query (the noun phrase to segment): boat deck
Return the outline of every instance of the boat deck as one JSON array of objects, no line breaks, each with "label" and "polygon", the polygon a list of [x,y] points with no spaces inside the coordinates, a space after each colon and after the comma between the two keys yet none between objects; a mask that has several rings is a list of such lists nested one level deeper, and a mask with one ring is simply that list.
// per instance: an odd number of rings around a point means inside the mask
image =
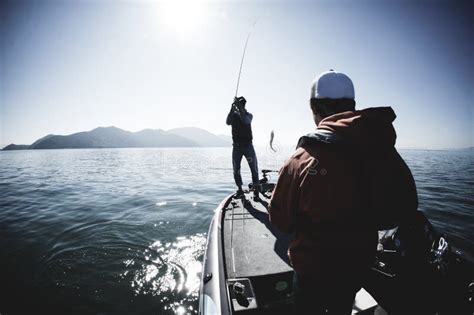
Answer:
[{"label": "boat deck", "polygon": [[233,198],[229,204],[225,212],[223,231],[224,231],[224,243],[227,273],[229,278],[255,277],[258,276],[288,272],[292,272],[287,253],[290,237],[280,232],[270,224],[267,208],[269,200],[261,195],[262,200],[258,202],[254,201],[250,193],[245,193],[245,199],[239,199]]},{"label": "boat deck", "polygon": [[[270,222],[267,210],[269,199],[264,197],[258,202],[254,201],[252,196],[248,191],[243,199],[233,198],[225,209],[222,228],[223,232],[224,252],[228,280],[243,278],[251,278],[257,295],[265,304],[279,293],[284,296],[291,291],[291,286],[281,292],[274,291],[275,283],[282,280],[291,283],[293,270],[289,262],[287,251],[292,236],[279,232]],[[374,314],[376,302],[365,290],[361,288],[356,297],[353,308],[353,314]],[[285,304],[280,304],[282,314],[286,313]],[[382,309],[378,309],[377,314],[385,314]],[[270,313],[276,314],[274,308]]]}]

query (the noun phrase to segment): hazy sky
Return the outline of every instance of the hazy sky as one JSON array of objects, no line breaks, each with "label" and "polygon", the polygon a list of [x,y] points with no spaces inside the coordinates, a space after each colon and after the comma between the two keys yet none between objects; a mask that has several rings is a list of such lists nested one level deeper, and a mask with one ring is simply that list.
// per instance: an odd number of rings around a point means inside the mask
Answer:
[{"label": "hazy sky", "polygon": [[47,134],[67,134],[112,125],[134,132],[148,127],[166,129],[185,126],[197,126],[219,134],[231,134],[225,119],[234,95],[236,79],[245,38],[255,18],[260,17],[251,37],[243,70],[240,91],[248,100],[247,109],[254,114],[253,128],[255,141],[260,144],[268,140],[271,129],[275,131],[276,140],[283,144],[295,144],[299,136],[314,129],[308,103],[311,81],[320,73],[331,68],[344,72],[354,80],[358,108],[392,106],[397,114],[398,148],[454,148],[474,146],[473,113],[474,61],[473,10],[465,3],[453,1],[343,1],[273,2],[215,1],[211,3],[190,0],[157,2],[138,1],[2,1],[0,33],[1,58],[0,71],[0,145],[15,143],[28,144]]}]

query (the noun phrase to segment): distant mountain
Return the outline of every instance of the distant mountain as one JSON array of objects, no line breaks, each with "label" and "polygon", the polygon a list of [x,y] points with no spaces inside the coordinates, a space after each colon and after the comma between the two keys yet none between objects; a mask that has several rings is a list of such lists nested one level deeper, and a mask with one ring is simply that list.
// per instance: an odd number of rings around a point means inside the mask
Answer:
[{"label": "distant mountain", "polygon": [[12,144],[8,145],[1,150],[25,150],[29,149],[30,146],[28,145],[21,145]]},{"label": "distant mountain", "polygon": [[219,134],[220,135],[216,135],[220,138],[225,141],[229,143],[232,143],[233,141],[231,136]]},{"label": "distant mountain", "polygon": [[185,128],[179,128],[166,131],[159,129],[147,129],[137,132],[131,132],[115,127],[101,127],[85,132],[80,132],[65,136],[61,135],[48,135],[37,140],[32,145],[20,145],[10,144],[2,150],[46,149],[83,148],[113,148],[136,147],[200,147],[211,146],[218,147],[229,146],[232,144],[203,129],[193,127]]},{"label": "distant mountain", "polygon": [[49,134],[49,135],[43,137],[37,140],[32,144],[31,143],[30,148],[33,148],[41,142],[44,141],[49,138],[54,136],[53,134]]},{"label": "distant mountain", "polygon": [[204,147],[216,147],[229,146],[231,143],[231,139],[230,141],[223,139],[219,136],[211,133],[203,129],[198,128],[194,127],[185,127],[183,128],[177,128],[168,130],[167,132],[189,139],[193,139],[199,146]]}]

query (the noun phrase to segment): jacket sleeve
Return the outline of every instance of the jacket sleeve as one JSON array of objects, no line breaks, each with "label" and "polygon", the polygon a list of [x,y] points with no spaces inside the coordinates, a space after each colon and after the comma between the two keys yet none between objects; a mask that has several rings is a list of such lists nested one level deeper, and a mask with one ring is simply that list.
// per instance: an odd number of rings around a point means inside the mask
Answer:
[{"label": "jacket sleeve", "polygon": [[250,113],[246,112],[241,116],[241,121],[245,124],[247,124],[245,125],[251,124],[253,117],[254,116]]},{"label": "jacket sleeve", "polygon": [[372,170],[374,177],[372,185],[372,204],[376,213],[379,229],[393,228],[416,212],[418,207],[418,201],[416,185],[410,169],[395,149],[388,155],[390,156],[383,160],[381,164],[375,166]]},{"label": "jacket sleeve", "polygon": [[298,204],[299,188],[299,178],[294,166],[294,162],[291,158],[280,170],[279,177],[270,202],[268,210],[269,209],[270,222],[280,230],[287,233],[290,233],[294,231],[295,217]]},{"label": "jacket sleeve", "polygon": [[234,113],[231,107],[231,110],[229,112],[227,116],[226,123],[228,125],[232,125],[233,120],[234,116]]},{"label": "jacket sleeve", "polygon": [[403,220],[407,217],[409,217],[417,211],[418,207],[418,198],[416,184],[413,176],[408,166],[399,154],[396,151],[395,156],[395,160],[397,161],[399,170],[400,182],[397,193],[401,204],[399,209],[400,215],[400,219]]}]

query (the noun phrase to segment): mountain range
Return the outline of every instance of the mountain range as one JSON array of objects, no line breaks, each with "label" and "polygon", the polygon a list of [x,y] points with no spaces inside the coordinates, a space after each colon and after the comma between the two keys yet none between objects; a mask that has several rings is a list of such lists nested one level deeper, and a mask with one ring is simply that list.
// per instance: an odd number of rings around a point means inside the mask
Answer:
[{"label": "mountain range", "polygon": [[131,132],[113,126],[111,127],[99,127],[90,131],[80,132],[68,135],[55,135],[51,134],[37,140],[30,145],[21,145],[11,144],[2,149],[5,150],[49,149],[84,148],[115,148],[138,147],[226,147],[231,145],[232,141],[230,137],[223,135],[216,135],[200,128],[192,127],[188,127],[171,129],[166,131],[161,129],[146,129],[136,132]]}]

